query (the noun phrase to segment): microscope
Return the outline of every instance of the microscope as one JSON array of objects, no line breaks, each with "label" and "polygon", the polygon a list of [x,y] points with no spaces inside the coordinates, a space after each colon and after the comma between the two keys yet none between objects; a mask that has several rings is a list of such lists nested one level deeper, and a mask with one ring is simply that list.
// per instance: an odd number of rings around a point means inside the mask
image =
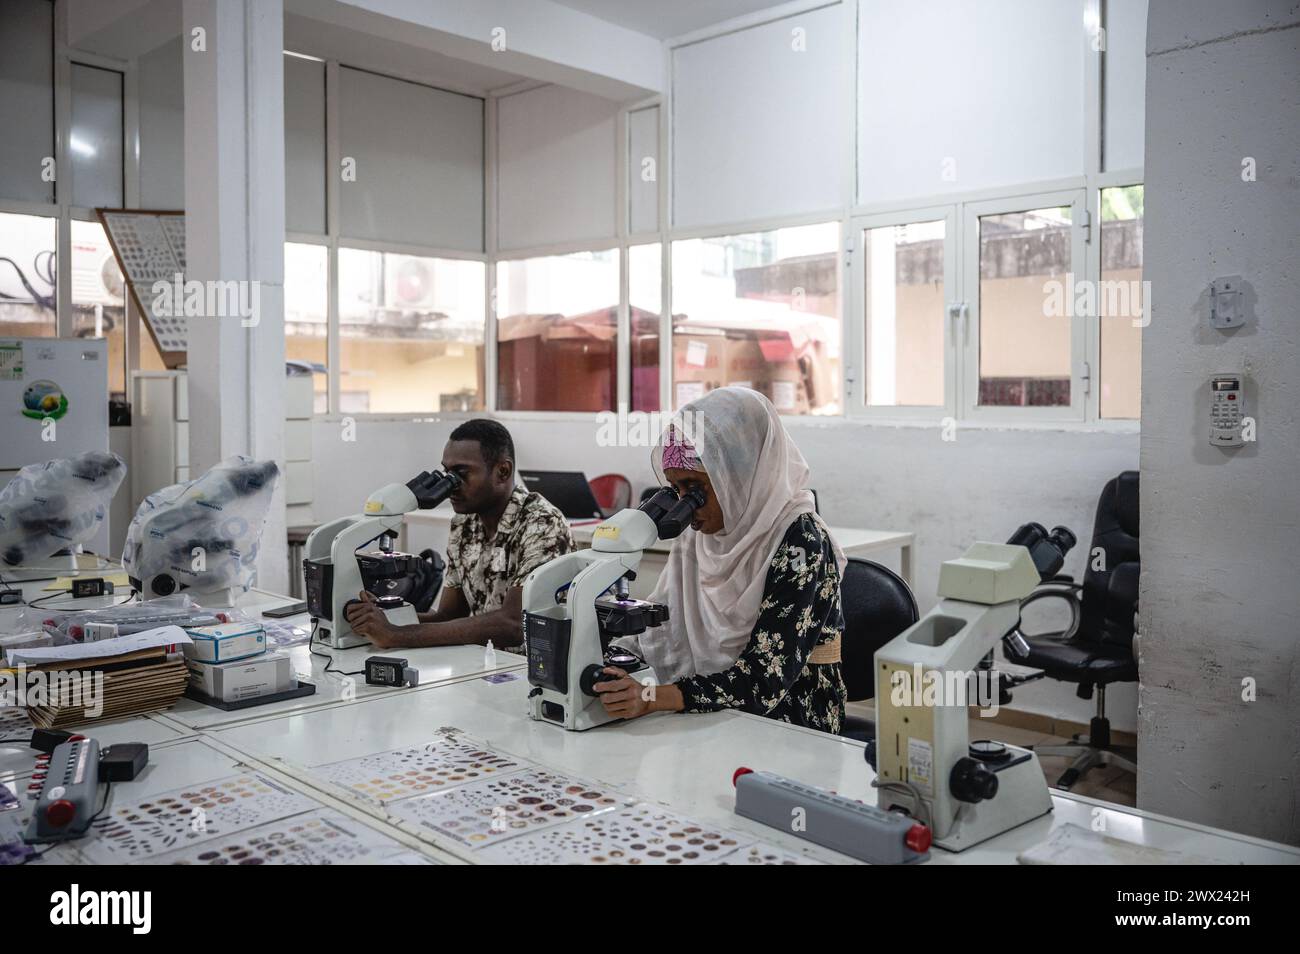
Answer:
[{"label": "microscope", "polygon": [[874,654],[877,717],[875,746],[868,746],[868,762],[874,747],[880,809],[905,811],[930,826],[935,844],[956,853],[1049,812],[1053,805],[1037,756],[1031,750],[991,740],[969,741],[970,704],[990,705],[991,699],[978,699],[980,677],[986,678],[986,693],[1000,692],[991,664],[993,649],[999,640],[1018,641],[1021,603],[1040,583],[1054,578],[1076,538],[1066,527],[1056,527],[1049,534],[1040,524],[1023,525],[1006,544],[974,543],[962,557],[942,563],[938,591],[940,603],[925,616]]},{"label": "microscope", "polygon": [[[393,552],[392,545],[401,526],[403,514],[419,509],[432,509],[447,499],[462,483],[455,474],[425,471],[405,484],[392,483],[383,487],[368,497],[362,512],[326,523],[314,530],[306,541],[303,564],[306,599],[309,613],[317,622],[320,641],[335,649],[344,649],[365,644],[369,641],[354,632],[346,620],[346,607],[362,589],[375,595],[387,619],[395,625],[410,625],[419,622],[415,608],[403,598],[404,584],[420,557]],[[361,550],[377,540],[377,551]]]},{"label": "microscope", "polygon": [[663,487],[637,509],[624,509],[594,529],[591,548],[565,554],[538,568],[526,578],[523,588],[524,632],[531,689],[528,698],[528,715],[533,719],[581,731],[612,721],[594,690],[595,683],[611,679],[602,672],[606,666],[618,667],[645,685],[654,685],[658,681],[653,669],[631,650],[610,644],[615,638],[639,634],[668,620],[666,605],[628,598],[628,593],[645,549],[658,540],[674,539],[690,524],[695,511],[705,503],[703,492],[696,488],[679,497],[671,487]]}]

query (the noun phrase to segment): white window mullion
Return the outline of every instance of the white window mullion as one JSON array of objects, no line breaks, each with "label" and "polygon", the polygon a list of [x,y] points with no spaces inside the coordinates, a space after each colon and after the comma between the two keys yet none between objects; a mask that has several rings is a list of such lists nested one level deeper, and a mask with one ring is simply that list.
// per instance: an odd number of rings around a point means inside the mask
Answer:
[{"label": "white window mullion", "polygon": [[331,414],[341,413],[341,338],[339,284],[338,274],[340,221],[339,206],[341,187],[341,152],[339,140],[339,111],[338,107],[339,63],[333,60],[326,62],[326,223],[329,250],[327,268],[328,293],[327,306],[327,411]]}]

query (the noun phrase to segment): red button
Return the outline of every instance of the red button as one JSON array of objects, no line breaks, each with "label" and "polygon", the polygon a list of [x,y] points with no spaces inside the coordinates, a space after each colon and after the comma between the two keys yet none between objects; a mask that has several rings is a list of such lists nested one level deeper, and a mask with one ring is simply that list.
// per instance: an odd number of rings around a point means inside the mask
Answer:
[{"label": "red button", "polygon": [[905,837],[905,845],[914,852],[921,853],[928,851],[931,845],[932,835],[928,827],[917,822],[909,830]]},{"label": "red button", "polygon": [[744,767],[739,767],[733,774],[733,786],[735,786],[741,776],[752,773],[754,770]]},{"label": "red button", "polygon": [[1227,394],[1227,399],[1231,401],[1236,399],[1236,395],[1234,394],[1229,394],[1228,396]]},{"label": "red button", "polygon": [[74,804],[66,799],[62,799],[49,804],[46,809],[46,819],[49,824],[56,827],[62,827],[70,823],[75,816],[76,812]]}]

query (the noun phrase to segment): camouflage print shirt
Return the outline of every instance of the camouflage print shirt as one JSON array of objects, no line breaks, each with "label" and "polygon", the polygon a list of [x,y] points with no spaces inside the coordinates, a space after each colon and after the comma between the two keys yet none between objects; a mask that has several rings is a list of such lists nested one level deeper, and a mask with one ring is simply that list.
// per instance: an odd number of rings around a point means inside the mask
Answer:
[{"label": "camouflage print shirt", "polygon": [[521,586],[531,572],[552,559],[575,548],[569,525],[561,511],[538,494],[516,485],[492,539],[488,540],[481,517],[476,514],[456,515],[451,522],[444,585],[461,589],[472,616],[501,609],[509,589]]}]

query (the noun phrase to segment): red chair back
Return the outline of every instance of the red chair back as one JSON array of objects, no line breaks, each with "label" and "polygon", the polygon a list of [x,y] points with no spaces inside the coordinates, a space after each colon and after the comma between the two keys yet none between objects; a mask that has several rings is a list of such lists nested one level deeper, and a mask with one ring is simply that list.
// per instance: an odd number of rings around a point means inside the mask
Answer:
[{"label": "red chair back", "polygon": [[626,508],[630,505],[632,488],[630,481],[624,476],[617,474],[606,474],[590,479],[589,483],[594,497],[606,517]]}]

